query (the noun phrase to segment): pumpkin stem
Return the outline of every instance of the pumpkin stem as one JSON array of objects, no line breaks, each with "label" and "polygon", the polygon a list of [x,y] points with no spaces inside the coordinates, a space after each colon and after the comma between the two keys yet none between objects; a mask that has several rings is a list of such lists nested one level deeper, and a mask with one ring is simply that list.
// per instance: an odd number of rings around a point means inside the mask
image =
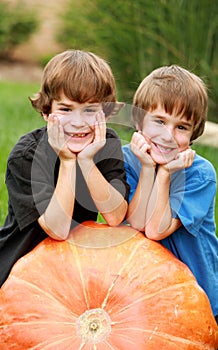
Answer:
[{"label": "pumpkin stem", "polygon": [[83,343],[98,343],[104,341],[110,333],[111,331],[111,320],[108,314],[103,309],[99,308],[95,309],[91,309],[85,312],[77,319],[76,323],[76,327],[77,335],[81,338]]}]

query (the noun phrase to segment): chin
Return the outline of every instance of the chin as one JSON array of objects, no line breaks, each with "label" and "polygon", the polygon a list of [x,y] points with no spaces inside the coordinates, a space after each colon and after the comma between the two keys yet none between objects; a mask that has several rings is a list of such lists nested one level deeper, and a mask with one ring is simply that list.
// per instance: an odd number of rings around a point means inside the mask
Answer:
[{"label": "chin", "polygon": [[161,155],[155,155],[157,154],[153,155],[151,154],[152,159],[153,159],[156,164],[163,165],[168,163],[174,160],[175,159],[175,155],[171,156]]},{"label": "chin", "polygon": [[68,145],[69,150],[73,153],[78,153],[82,151],[86,146],[77,146],[73,145],[75,146],[71,145]]},{"label": "chin", "polygon": [[85,149],[91,142],[83,144],[73,143],[67,143],[67,145],[69,149],[72,153],[78,153]]}]

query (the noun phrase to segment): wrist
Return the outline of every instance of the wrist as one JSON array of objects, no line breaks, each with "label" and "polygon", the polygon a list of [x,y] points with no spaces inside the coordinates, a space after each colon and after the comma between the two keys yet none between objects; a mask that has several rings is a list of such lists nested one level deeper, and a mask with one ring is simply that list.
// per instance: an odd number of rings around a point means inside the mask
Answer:
[{"label": "wrist", "polygon": [[77,160],[79,165],[81,169],[87,170],[92,168],[95,164],[92,158],[79,158],[79,156]]},{"label": "wrist", "polygon": [[76,162],[76,157],[74,158],[61,158],[60,161],[60,167],[68,169],[66,168],[73,168],[75,166]]},{"label": "wrist", "polygon": [[147,175],[151,176],[154,175],[156,167],[156,165],[154,165],[142,164],[141,171],[142,172]]},{"label": "wrist", "polygon": [[160,165],[158,166],[157,177],[159,178],[159,182],[163,182],[167,183],[170,182],[170,172],[168,168],[164,165]]}]

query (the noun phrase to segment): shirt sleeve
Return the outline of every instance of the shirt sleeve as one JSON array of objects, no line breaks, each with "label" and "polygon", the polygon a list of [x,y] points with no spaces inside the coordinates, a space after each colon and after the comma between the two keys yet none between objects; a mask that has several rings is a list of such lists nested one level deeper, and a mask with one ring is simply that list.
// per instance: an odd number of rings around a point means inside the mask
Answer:
[{"label": "shirt sleeve", "polygon": [[197,160],[193,166],[178,174],[173,177],[170,192],[170,201],[173,217],[179,218],[187,231],[196,236],[204,222],[208,219],[208,226],[212,223],[215,197],[216,193],[216,175],[213,166],[208,161],[201,159],[202,160]]},{"label": "shirt sleeve", "polygon": [[124,165],[126,173],[126,178],[128,185],[129,183],[130,188],[128,201],[130,202],[136,190],[138,184],[140,172],[141,170],[141,164],[134,154],[132,152],[130,148],[129,144],[122,147],[122,148],[124,156]]},{"label": "shirt sleeve", "polygon": [[32,143],[22,152],[17,154],[13,154],[9,159],[7,169],[6,182],[9,198],[9,202],[14,214],[20,229],[21,230],[39,218],[46,208],[54,191],[54,172],[52,176],[48,174],[52,172],[50,160],[48,162],[48,157],[43,148],[37,147]]}]

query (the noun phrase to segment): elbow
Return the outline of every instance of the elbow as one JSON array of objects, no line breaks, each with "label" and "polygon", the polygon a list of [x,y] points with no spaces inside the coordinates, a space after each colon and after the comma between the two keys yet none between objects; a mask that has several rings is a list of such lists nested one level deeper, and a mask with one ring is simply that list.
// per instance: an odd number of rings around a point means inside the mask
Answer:
[{"label": "elbow", "polygon": [[159,233],[155,232],[149,231],[145,229],[145,234],[147,238],[154,241],[158,241],[162,239],[158,234]]},{"label": "elbow", "polygon": [[61,241],[67,240],[68,236],[69,236],[69,232],[65,233],[67,234],[64,233],[58,234],[54,232],[53,233],[54,237],[52,237],[56,240]]},{"label": "elbow", "polygon": [[69,235],[69,230],[68,228],[62,229],[64,228],[60,228],[54,229],[52,228],[47,225],[46,224],[44,217],[44,215],[43,215],[38,219],[38,223],[43,230],[47,235],[53,239],[57,240],[58,241],[63,241],[67,239]]},{"label": "elbow", "polygon": [[138,215],[135,217],[134,212],[133,214],[131,210],[128,210],[131,208],[128,208],[127,215],[127,220],[131,227],[138,231],[145,232],[145,226],[143,218],[143,216],[142,214],[139,218]]},{"label": "elbow", "polygon": [[128,206],[127,201],[124,200],[120,206],[111,212],[106,214],[107,213],[101,213],[105,220],[109,226],[115,227],[121,224],[125,219],[127,211]]},{"label": "elbow", "polygon": [[125,219],[127,211],[128,205],[126,201],[124,201],[121,205],[121,206],[117,208],[117,209],[112,212],[107,214],[103,213],[101,213],[104,218],[109,226],[114,227],[115,227],[121,224]]},{"label": "elbow", "polygon": [[67,232],[63,232],[62,230],[57,232],[56,230],[51,230],[47,229],[46,231],[44,228],[44,230],[48,235],[50,237],[55,240],[59,241],[63,241],[67,239],[69,235],[69,231]]},{"label": "elbow", "polygon": [[121,224],[124,218],[125,217],[119,218],[120,217],[116,217],[113,215],[109,216],[105,216],[103,215],[108,225],[112,227],[115,227]]},{"label": "elbow", "polygon": [[146,225],[145,230],[145,234],[148,239],[156,241],[160,241],[161,240],[167,236],[169,235],[165,232],[167,231],[160,231],[158,227],[154,226],[153,228],[151,225]]},{"label": "elbow", "polygon": [[127,220],[131,227],[138,231],[143,232],[145,232],[145,228],[144,225],[140,225],[140,224],[141,223],[137,222],[131,218],[129,217]]}]

